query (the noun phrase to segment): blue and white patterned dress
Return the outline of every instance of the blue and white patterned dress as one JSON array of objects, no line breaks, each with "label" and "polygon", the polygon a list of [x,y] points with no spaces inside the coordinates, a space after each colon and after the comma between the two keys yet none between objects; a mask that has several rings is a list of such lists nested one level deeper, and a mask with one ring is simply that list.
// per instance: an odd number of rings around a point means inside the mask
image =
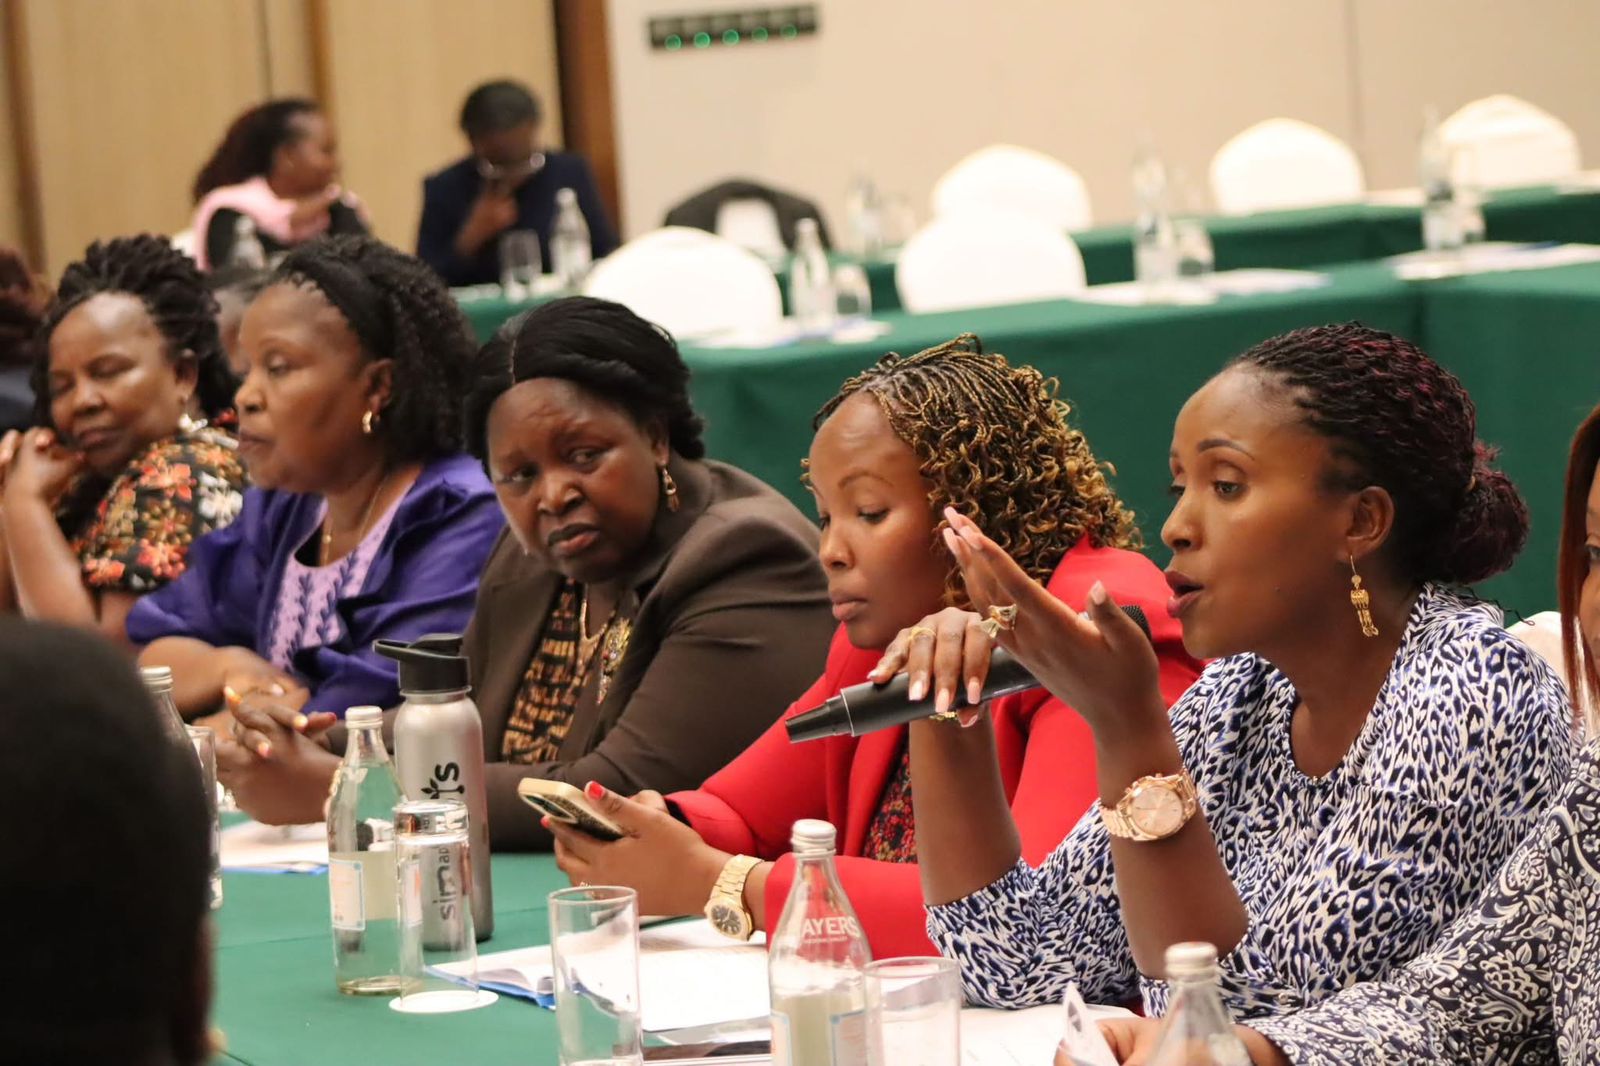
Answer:
[{"label": "blue and white patterned dress", "polygon": [[1252,1023],[1302,1066],[1390,1066],[1394,1064],[1600,1064],[1600,742],[1593,742],[1574,761],[1574,775],[1563,794],[1504,867],[1486,894],[1456,921],[1440,944],[1383,982],[1365,983],[1302,1013]]},{"label": "blue and white patterned dress", "polygon": [[[1361,733],[1337,768],[1315,779],[1296,768],[1291,751],[1291,719],[1298,698],[1286,676],[1254,654],[1215,662],[1172,709],[1173,730],[1223,861],[1245,905],[1249,925],[1240,944],[1221,961],[1226,1004],[1239,1019],[1286,1013],[1319,1002],[1355,982],[1382,977],[1422,953],[1455,915],[1472,902],[1560,790],[1572,753],[1572,720],[1564,688],[1542,659],[1500,628],[1498,610],[1437,586],[1425,586],[1414,604],[1398,653]],[[1109,838],[1093,808],[1036,871],[1021,862],[998,881],[968,897],[929,910],[929,934],[944,953],[959,960],[967,997],[974,1003],[1014,1008],[1058,1001],[1069,981],[1091,1002],[1120,1003],[1141,992],[1147,1013],[1165,1011],[1167,986],[1136,973],[1114,883]]]}]

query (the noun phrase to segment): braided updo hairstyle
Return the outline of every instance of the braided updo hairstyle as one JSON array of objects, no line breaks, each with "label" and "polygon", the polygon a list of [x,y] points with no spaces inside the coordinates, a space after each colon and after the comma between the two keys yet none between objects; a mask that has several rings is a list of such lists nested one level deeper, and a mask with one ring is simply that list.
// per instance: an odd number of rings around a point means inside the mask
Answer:
[{"label": "braided updo hairstyle", "polygon": [[[946,343],[906,357],[892,352],[862,374],[849,379],[813,419],[816,430],[851,396],[865,392],[879,403],[897,437],[912,448],[930,485],[928,500],[936,519],[948,504],[971,517],[1034,579],[1047,583],[1064,554],[1084,536],[1096,547],[1136,548],[1142,542],[1133,516],[1108,484],[1109,466],[1096,459],[1082,433],[1068,425],[1069,405],[1057,396],[1058,383],[1029,366],[1011,366],[1002,355],[985,353],[977,336],[966,333]],[[967,603],[958,568],[952,567],[946,579],[946,603],[959,606]],[[934,535],[946,525],[939,517]]]},{"label": "braided updo hairstyle", "polygon": [[271,172],[273,156],[280,147],[294,142],[302,135],[293,122],[300,115],[319,113],[319,108],[312,100],[301,98],[284,98],[269,101],[251,108],[236,118],[195,178],[192,189],[193,200],[198,202],[214,189],[244,182],[252,178],[264,176]]},{"label": "braided updo hairstyle", "polygon": [[422,262],[366,235],[340,235],[315,239],[293,249],[276,268],[268,284],[286,283],[315,289],[342,314],[369,359],[393,361],[391,395],[375,426],[392,464],[424,461],[457,452],[461,447],[461,405],[467,391],[474,342],[467,320],[437,275]]},{"label": "braided updo hairstyle", "polygon": [[212,419],[231,408],[237,383],[229,369],[216,326],[217,305],[194,261],[161,237],[147,234],[92,243],[82,259],[68,265],[39,329],[31,379],[36,399],[35,418],[41,425],[52,426],[48,382],[50,337],[65,317],[89,299],[104,293],[124,293],[138,298],[167,343],[167,356],[175,362],[195,362],[197,375],[196,396],[203,413]]},{"label": "braided updo hairstyle", "polygon": [[565,379],[626,410],[641,428],[657,421],[664,427],[671,450],[688,460],[704,458],[703,421],[693,410],[688,393],[689,371],[669,333],[620,304],[597,298],[579,296],[555,300],[508,321],[478,355],[475,385],[467,405],[468,446],[477,457],[487,463],[487,420],[494,402],[518,382],[536,378]]},{"label": "braided updo hairstyle", "polygon": [[1470,584],[1506,570],[1528,538],[1528,508],[1507,475],[1491,466],[1497,452],[1476,438],[1475,406],[1459,379],[1406,339],[1355,323],[1307,328],[1270,338],[1236,358],[1229,366],[1253,368],[1274,377],[1290,391],[1309,428],[1328,439],[1341,462],[1328,475],[1331,486],[1351,491],[1374,484],[1387,490],[1395,501],[1395,524],[1388,549],[1400,575],[1410,580]]}]

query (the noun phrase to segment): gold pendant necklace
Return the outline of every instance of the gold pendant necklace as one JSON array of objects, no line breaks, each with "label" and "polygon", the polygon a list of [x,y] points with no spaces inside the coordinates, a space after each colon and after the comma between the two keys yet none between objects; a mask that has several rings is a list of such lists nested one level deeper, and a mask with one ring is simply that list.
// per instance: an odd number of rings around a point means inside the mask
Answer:
[{"label": "gold pendant necklace", "polygon": [[615,606],[598,633],[591,637],[588,630],[589,604],[588,591],[586,587],[581,598],[578,642],[580,666],[586,668],[593,658],[598,647],[610,628],[615,615]]},{"label": "gold pendant necklace", "polygon": [[[357,546],[365,534],[375,504],[388,482],[390,475],[386,473],[375,488],[367,502],[360,525],[357,528]],[[331,521],[331,515],[325,514],[319,554],[319,566],[328,566],[333,536]]]}]

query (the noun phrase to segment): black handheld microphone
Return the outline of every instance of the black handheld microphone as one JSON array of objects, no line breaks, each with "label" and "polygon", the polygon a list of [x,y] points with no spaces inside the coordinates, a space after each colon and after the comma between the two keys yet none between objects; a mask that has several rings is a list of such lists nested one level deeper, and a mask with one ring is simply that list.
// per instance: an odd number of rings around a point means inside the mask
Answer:
[{"label": "black handheld microphone", "polygon": [[[796,715],[784,723],[792,743],[842,735],[858,736],[930,716],[934,713],[935,697],[931,692],[923,699],[912,703],[908,698],[910,675],[902,672],[883,684],[868,682],[848,687],[820,706]],[[979,703],[1039,687],[1039,683],[1024,666],[1002,647],[992,652],[987,678],[981,691]],[[1120,609],[1136,623],[1147,639],[1151,639],[1151,631],[1143,609],[1124,604]],[[972,706],[963,690],[957,690],[952,710]]]}]

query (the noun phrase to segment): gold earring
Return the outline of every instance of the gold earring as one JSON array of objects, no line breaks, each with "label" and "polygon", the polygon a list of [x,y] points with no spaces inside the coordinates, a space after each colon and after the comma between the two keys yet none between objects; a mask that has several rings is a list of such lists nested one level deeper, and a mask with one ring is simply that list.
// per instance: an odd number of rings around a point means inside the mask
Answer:
[{"label": "gold earring", "polygon": [[678,490],[675,482],[664,465],[659,470],[662,490],[667,508],[671,512],[679,511],[680,505]]},{"label": "gold earring", "polygon": [[369,436],[373,434],[377,419],[375,413],[370,409],[364,413],[361,421],[362,429],[364,434]]},{"label": "gold earring", "polygon": [[1350,593],[1350,600],[1356,612],[1363,636],[1372,637],[1379,635],[1379,631],[1372,620],[1370,612],[1370,593],[1362,587],[1362,580],[1357,572],[1352,554],[1350,558],[1352,589]]}]

